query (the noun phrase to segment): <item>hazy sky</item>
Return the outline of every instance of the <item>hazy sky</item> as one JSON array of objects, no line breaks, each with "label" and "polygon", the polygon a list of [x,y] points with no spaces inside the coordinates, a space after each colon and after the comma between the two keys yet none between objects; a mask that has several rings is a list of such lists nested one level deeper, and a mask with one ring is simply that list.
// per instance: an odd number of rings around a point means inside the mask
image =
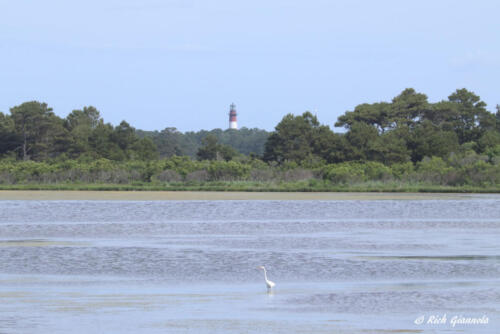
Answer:
[{"label": "hazy sky", "polygon": [[173,126],[183,131],[227,127],[229,103],[237,104],[239,125],[271,130],[286,113],[301,113],[306,110],[314,111],[321,122],[332,126],[339,115],[363,102],[388,101],[408,86],[427,94],[431,102],[444,99],[457,88],[467,88],[481,96],[491,111],[500,100],[500,1],[422,0],[418,1],[294,0],[91,0],[79,1],[57,0],[0,0],[0,111],[6,112],[13,106],[32,99],[47,102],[59,116],[65,116],[72,110],[88,105],[97,107],[106,121],[117,125],[123,118],[137,128],[152,130]]}]

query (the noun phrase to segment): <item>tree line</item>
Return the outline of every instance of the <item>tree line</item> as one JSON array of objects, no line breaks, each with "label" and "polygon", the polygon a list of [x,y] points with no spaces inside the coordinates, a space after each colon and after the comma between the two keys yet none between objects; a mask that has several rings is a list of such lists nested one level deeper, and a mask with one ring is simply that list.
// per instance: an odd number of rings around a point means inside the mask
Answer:
[{"label": "tree line", "polygon": [[104,122],[96,108],[92,107],[85,107],[80,110],[74,110],[65,118],[61,118],[54,114],[52,109],[45,103],[30,101],[10,109],[10,115],[0,114],[0,155],[22,160],[45,161],[53,159],[74,159],[91,160],[97,158],[103,158],[118,161],[138,159],[139,160],[149,160],[157,158],[157,149],[150,138],[138,138],[135,129],[123,120],[117,127]]},{"label": "tree line", "polygon": [[407,89],[389,102],[367,103],[356,106],[353,111],[348,111],[339,117],[334,126],[346,128],[346,133],[335,133],[326,125],[321,125],[316,116],[308,112],[298,116],[286,115],[267,140],[263,157],[265,161],[293,161],[297,162],[319,160],[329,163],[336,163],[354,161],[376,161],[388,165],[410,161],[414,163],[421,161],[426,157],[448,158],[451,154],[471,150],[478,154],[496,155],[500,148],[500,109],[498,105],[496,114],[488,111],[485,104],[477,95],[465,89],[458,89],[445,100],[435,103],[430,103],[426,95],[417,92],[413,89]]},{"label": "tree line", "polygon": [[211,131],[203,131],[181,133],[176,128],[168,127],[161,131],[147,131],[137,130],[124,120],[117,126],[105,123],[98,110],[91,106],[72,111],[67,117],[62,118],[54,114],[52,109],[45,103],[30,101],[10,109],[10,114],[4,114],[0,112],[0,157],[12,157],[22,160],[45,161],[56,158],[83,159],[95,159],[104,158],[115,161],[137,160],[151,160],[175,156],[187,156],[195,158],[199,149],[207,136],[215,137],[220,144],[232,147],[238,153],[247,155],[251,154],[262,155],[265,142],[269,134],[266,130],[255,129],[227,130],[215,129]]},{"label": "tree line", "polygon": [[125,121],[116,126],[104,122],[98,110],[91,106],[72,111],[65,119],[55,115],[46,103],[32,101],[10,108],[10,114],[0,113],[0,184],[77,182],[126,184],[136,182],[159,183],[232,181],[259,182],[306,182],[308,187],[326,187],[330,184],[356,184],[370,182],[390,182],[421,183],[454,186],[472,185],[477,186],[500,184],[500,106],[495,112],[488,111],[484,102],[474,93],[465,89],[458,89],[445,100],[434,103],[429,102],[427,96],[410,88],[405,90],[388,102],[366,103],[357,106],[339,117],[334,126],[345,128],[345,132],[335,132],[327,125],[322,125],[314,114],[305,111],[302,115],[286,114],[272,132],[256,129],[198,131],[182,133],[172,127],[159,131],[144,131],[135,129]]},{"label": "tree line", "polygon": [[264,146],[269,134],[267,131],[255,128],[251,129],[244,127],[238,130],[230,129],[226,130],[218,129],[196,131],[198,132],[191,131],[183,133],[179,131],[174,127],[168,127],[161,131],[147,131],[137,130],[138,136],[142,138],[146,137],[151,139],[157,147],[159,156],[165,158],[175,156],[188,156],[192,158],[197,158],[199,149],[207,143],[213,142],[215,139],[219,145],[224,145],[233,149],[236,153],[246,155],[254,155],[261,156],[264,151]]}]

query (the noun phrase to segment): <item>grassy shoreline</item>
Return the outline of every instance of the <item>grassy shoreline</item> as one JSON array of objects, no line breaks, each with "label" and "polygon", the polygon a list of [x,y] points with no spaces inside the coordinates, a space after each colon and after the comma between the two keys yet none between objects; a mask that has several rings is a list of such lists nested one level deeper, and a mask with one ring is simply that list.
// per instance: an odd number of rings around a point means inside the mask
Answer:
[{"label": "grassy shoreline", "polygon": [[30,191],[168,191],[172,192],[195,191],[220,192],[313,192],[335,193],[338,192],[347,193],[352,192],[357,193],[361,192],[366,193],[453,193],[461,194],[466,193],[500,193],[500,186],[488,187],[466,186],[447,186],[427,184],[402,184],[377,182],[371,183],[363,183],[351,185],[336,185],[320,183],[313,185],[301,182],[279,183],[249,182],[229,182],[209,182],[198,184],[153,184],[149,183],[133,184],[110,184],[106,183],[92,184],[69,183],[51,184],[28,184],[0,185],[0,190],[10,190],[17,191],[21,190]]}]

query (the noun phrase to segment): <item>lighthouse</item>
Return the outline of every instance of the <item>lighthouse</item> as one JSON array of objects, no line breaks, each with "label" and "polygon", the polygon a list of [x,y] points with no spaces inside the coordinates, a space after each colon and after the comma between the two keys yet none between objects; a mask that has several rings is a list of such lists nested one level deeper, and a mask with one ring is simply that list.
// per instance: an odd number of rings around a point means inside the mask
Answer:
[{"label": "lighthouse", "polygon": [[229,119],[229,129],[238,129],[237,122],[237,116],[236,107],[234,103],[233,102],[230,106]]}]

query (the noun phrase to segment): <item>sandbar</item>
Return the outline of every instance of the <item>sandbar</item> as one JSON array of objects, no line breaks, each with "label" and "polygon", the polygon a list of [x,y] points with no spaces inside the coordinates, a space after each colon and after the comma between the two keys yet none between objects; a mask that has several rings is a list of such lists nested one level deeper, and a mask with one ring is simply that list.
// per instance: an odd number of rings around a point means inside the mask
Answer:
[{"label": "sandbar", "polygon": [[226,192],[208,191],[63,191],[59,191],[31,190],[27,191],[21,190],[5,190],[0,192],[0,200],[104,200],[133,201],[153,201],[157,200],[161,201],[176,200],[439,200],[437,199],[446,200],[474,198],[482,195],[472,194],[436,193],[410,193],[356,192],[236,192],[230,191]]}]

